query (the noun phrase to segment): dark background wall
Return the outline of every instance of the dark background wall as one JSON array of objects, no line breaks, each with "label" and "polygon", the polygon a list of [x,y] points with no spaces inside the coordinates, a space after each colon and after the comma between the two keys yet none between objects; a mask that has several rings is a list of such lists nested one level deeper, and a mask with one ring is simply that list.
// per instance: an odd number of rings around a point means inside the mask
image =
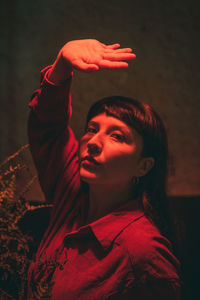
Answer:
[{"label": "dark background wall", "polygon": [[[95,38],[105,43],[111,43],[120,42],[122,47],[131,47],[136,50],[137,58],[127,70],[103,71],[89,74],[75,73],[72,87],[73,113],[71,124],[78,139],[81,135],[86,113],[90,104],[101,97],[116,94],[134,97],[150,104],[155,108],[164,120],[169,136],[170,158],[169,196],[173,196],[173,205],[174,211],[179,212],[186,227],[187,236],[195,233],[199,223],[197,214],[199,210],[200,180],[199,138],[200,124],[199,120],[200,102],[199,84],[200,78],[200,43],[199,34],[200,30],[199,15],[200,4],[198,0],[167,1],[153,0],[112,0],[108,1],[80,0],[36,0],[32,1],[18,0],[2,0],[0,4],[0,135],[0,161],[17,150],[21,146],[27,143],[26,123],[28,114],[28,101],[32,92],[39,87],[39,71],[47,65],[52,64],[60,48],[69,40],[85,38]],[[196,263],[189,260],[191,247],[196,247],[196,238],[192,240],[186,238],[186,245],[183,252],[188,254],[188,266]],[[187,266],[188,273],[195,269]]]}]

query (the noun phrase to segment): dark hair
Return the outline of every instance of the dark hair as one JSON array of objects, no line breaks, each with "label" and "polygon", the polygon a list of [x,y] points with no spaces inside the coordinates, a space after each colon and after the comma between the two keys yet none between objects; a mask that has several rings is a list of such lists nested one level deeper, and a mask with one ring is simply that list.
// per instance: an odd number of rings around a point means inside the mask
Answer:
[{"label": "dark hair", "polygon": [[155,161],[153,168],[144,176],[139,179],[139,182],[135,189],[135,196],[140,196],[147,217],[152,221],[157,224],[163,234],[169,235],[168,205],[166,195],[167,166],[168,154],[167,136],[165,128],[162,121],[156,112],[147,104],[137,101],[137,100],[121,96],[110,96],[102,99],[93,104],[89,110],[87,117],[87,123],[95,116],[104,113],[119,119],[124,122],[129,126],[135,129],[143,138],[143,151],[142,153],[143,157],[153,157]]}]

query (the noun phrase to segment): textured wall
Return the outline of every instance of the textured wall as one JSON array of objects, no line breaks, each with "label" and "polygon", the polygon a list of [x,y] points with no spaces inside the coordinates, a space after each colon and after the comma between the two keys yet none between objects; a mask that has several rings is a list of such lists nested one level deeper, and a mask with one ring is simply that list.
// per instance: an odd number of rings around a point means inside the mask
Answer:
[{"label": "textured wall", "polygon": [[120,94],[133,97],[150,104],[156,109],[163,119],[168,130],[170,151],[172,155],[171,176],[169,182],[169,191],[171,195],[200,195],[199,152],[200,145],[199,140],[200,123],[199,118],[199,43],[199,25],[198,21],[199,1],[176,0],[172,2],[156,0],[152,1],[114,0],[107,1],[81,0],[50,0],[46,1],[4,0],[0,5],[1,32],[0,41],[0,130],[0,161],[27,142],[26,123],[28,112],[27,104],[33,90],[39,86],[39,73],[40,69],[53,62],[61,46],[69,40],[83,38],[95,38],[106,43],[120,42],[122,46],[136,48],[137,60],[131,63],[129,70],[101,71],[91,74],[75,73],[72,89],[73,105],[73,114],[71,123],[78,139],[80,137],[85,115],[90,104],[99,98],[113,94]]}]

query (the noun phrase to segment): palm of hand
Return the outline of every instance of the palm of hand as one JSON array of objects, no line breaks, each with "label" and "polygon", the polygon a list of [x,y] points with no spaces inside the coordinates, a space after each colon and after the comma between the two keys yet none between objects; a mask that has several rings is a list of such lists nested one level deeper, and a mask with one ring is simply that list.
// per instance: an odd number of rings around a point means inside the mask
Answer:
[{"label": "palm of hand", "polygon": [[80,40],[72,41],[66,44],[61,50],[62,56],[67,63],[73,68],[87,72],[88,71],[94,71],[100,68],[106,68],[110,69],[119,68],[124,68],[128,67],[128,63],[122,60],[130,60],[136,58],[135,54],[131,53],[133,49],[127,48],[119,49],[120,45],[118,44],[108,45],[108,46],[96,40],[92,39],[87,39],[85,40]]}]

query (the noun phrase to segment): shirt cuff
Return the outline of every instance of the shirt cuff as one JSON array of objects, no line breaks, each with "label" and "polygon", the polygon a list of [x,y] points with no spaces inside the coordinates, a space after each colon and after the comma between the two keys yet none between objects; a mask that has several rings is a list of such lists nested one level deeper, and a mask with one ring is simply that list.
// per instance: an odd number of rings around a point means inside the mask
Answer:
[{"label": "shirt cuff", "polygon": [[66,82],[67,82],[72,79],[73,75],[73,71],[71,74],[72,75],[68,77],[68,78],[61,82],[56,84],[50,81],[48,77],[48,74],[52,67],[52,65],[45,67],[41,72],[41,82],[43,83],[44,81],[51,85],[56,87],[56,86],[60,87],[58,86],[62,86],[66,84]]}]

